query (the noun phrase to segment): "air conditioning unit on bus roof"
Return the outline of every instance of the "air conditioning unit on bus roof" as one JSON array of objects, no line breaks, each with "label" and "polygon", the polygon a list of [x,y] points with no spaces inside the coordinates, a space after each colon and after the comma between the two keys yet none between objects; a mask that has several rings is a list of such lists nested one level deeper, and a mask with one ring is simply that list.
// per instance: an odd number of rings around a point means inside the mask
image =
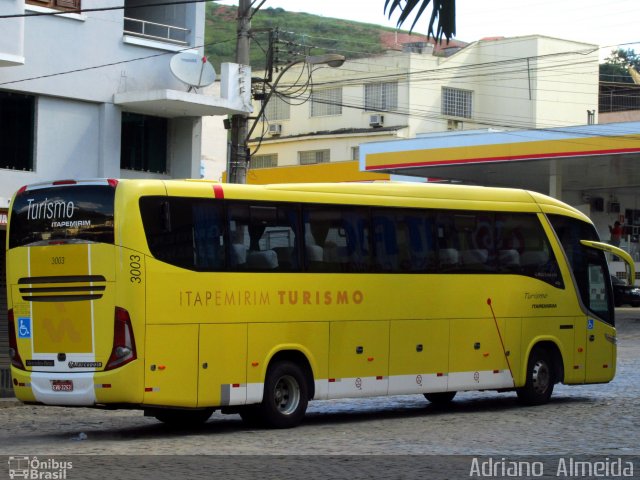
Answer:
[{"label": "air conditioning unit on bus roof", "polygon": [[268,127],[268,133],[273,136],[281,135],[282,131],[282,125],[280,124],[270,124]]},{"label": "air conditioning unit on bus roof", "polygon": [[373,114],[375,115],[370,115],[369,120],[369,125],[372,127],[382,127],[384,123],[384,115],[378,114]]}]

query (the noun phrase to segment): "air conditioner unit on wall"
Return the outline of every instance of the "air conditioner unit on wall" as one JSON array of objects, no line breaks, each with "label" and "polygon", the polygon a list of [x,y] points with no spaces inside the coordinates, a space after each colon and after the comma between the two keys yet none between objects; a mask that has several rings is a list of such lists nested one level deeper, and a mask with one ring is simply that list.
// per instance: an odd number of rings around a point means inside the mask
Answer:
[{"label": "air conditioner unit on wall", "polygon": [[384,122],[384,115],[378,114],[374,114],[376,115],[370,115],[369,120],[369,125],[372,127],[379,127],[383,126]]},{"label": "air conditioner unit on wall", "polygon": [[268,127],[268,133],[273,136],[281,135],[282,131],[282,125],[280,124],[270,124]]}]

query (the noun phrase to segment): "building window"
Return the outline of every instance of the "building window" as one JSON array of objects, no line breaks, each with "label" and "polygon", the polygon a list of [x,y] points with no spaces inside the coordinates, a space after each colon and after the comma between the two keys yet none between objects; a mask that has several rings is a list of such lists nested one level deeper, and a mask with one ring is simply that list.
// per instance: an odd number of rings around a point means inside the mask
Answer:
[{"label": "building window", "polygon": [[398,109],[398,86],[397,82],[386,82],[384,83],[373,83],[365,85],[365,109],[368,111],[390,111]]},{"label": "building window", "polygon": [[330,149],[321,150],[303,151],[298,152],[299,164],[302,165],[306,165],[322,163],[328,163],[330,160]]},{"label": "building window", "polygon": [[27,5],[28,4],[46,7],[61,10],[77,10],[81,9],[81,0],[26,0]]},{"label": "building window", "polygon": [[26,95],[4,92],[0,92],[0,168],[16,170],[33,171],[33,164],[35,117],[35,97]]},{"label": "building window", "polygon": [[342,115],[342,88],[332,88],[312,92],[311,97],[311,117],[321,116]]},{"label": "building window", "polygon": [[290,104],[286,101],[279,97],[274,95],[268,102],[265,108],[264,115],[266,121],[286,120],[290,119]]},{"label": "building window", "polygon": [[256,155],[251,157],[250,167],[254,169],[267,168],[272,168],[278,166],[278,153],[270,154]]},{"label": "building window", "polygon": [[472,91],[445,87],[442,87],[442,114],[445,115],[466,118],[472,118]]},{"label": "building window", "polygon": [[360,157],[359,152],[359,146],[353,146],[355,147],[351,147],[351,160],[359,160]]},{"label": "building window", "polygon": [[167,173],[167,142],[168,120],[165,118],[142,115],[126,112],[122,113],[121,164],[122,169],[159,173]]}]

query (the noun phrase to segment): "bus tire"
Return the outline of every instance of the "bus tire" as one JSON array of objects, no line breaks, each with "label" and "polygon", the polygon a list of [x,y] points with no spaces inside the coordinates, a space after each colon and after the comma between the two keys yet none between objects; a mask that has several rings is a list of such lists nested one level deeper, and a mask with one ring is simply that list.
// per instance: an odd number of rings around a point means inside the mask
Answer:
[{"label": "bus tire", "polygon": [[552,357],[546,349],[542,348],[534,348],[529,357],[526,378],[526,382],[523,387],[516,389],[519,401],[526,405],[540,405],[548,402],[552,393],[556,382],[555,371],[552,361]]},{"label": "bus tire", "polygon": [[441,392],[425,393],[424,396],[429,402],[435,406],[441,407],[448,405],[452,401],[455,396],[457,392],[453,391],[449,391],[445,392]]},{"label": "bus tire", "polygon": [[205,409],[192,410],[168,409],[157,410],[154,415],[156,419],[168,425],[176,427],[195,427],[203,424],[212,416],[214,409],[212,408]]},{"label": "bus tire", "polygon": [[290,361],[280,361],[269,366],[265,382],[263,401],[259,407],[262,414],[262,420],[266,426],[273,428],[291,428],[297,426],[302,420],[305,414],[308,403],[308,393],[307,382],[303,370],[296,364]]}]

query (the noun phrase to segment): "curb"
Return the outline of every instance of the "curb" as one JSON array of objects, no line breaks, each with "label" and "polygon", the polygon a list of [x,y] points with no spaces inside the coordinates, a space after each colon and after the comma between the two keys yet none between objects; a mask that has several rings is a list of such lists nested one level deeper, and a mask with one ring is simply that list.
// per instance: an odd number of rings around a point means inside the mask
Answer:
[{"label": "curb", "polygon": [[14,407],[23,405],[22,402],[15,398],[0,398],[0,409]]}]

